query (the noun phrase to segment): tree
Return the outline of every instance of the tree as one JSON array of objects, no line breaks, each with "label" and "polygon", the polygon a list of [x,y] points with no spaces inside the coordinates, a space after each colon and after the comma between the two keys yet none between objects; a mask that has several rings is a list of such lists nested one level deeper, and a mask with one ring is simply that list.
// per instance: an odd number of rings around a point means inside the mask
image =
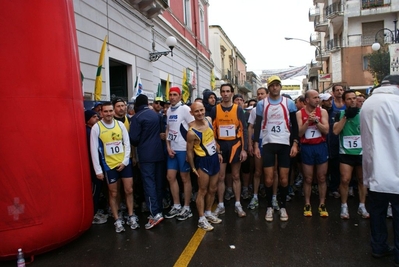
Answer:
[{"label": "tree", "polygon": [[376,78],[379,84],[385,76],[389,75],[390,71],[390,57],[388,48],[386,45],[381,47],[378,51],[375,51],[367,55],[366,55],[368,59],[368,71],[373,75],[374,79]]}]

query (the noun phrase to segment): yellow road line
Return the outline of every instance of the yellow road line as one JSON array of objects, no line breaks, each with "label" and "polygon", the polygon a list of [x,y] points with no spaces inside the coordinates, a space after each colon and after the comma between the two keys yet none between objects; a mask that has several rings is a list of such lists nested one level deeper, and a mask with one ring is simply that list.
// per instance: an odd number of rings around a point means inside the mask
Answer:
[{"label": "yellow road line", "polygon": [[183,267],[188,266],[188,265],[196,251],[202,240],[205,235],[206,231],[203,230],[199,228],[197,230],[187,245],[174,265],[174,267]]}]

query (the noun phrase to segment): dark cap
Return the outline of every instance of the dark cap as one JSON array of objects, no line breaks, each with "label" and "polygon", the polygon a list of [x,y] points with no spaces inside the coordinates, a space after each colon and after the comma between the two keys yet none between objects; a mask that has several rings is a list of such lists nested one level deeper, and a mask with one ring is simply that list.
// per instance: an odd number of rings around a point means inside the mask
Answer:
[{"label": "dark cap", "polygon": [[125,104],[125,100],[123,98],[119,97],[115,98],[112,102],[112,103],[114,107],[116,103],[120,102],[124,102]]},{"label": "dark cap", "polygon": [[143,105],[148,105],[148,97],[146,95],[142,94],[141,94],[138,96],[137,97],[135,101],[135,106],[138,107],[142,106]]},{"label": "dark cap", "polygon": [[89,121],[94,115],[98,115],[95,111],[91,110],[86,110],[85,113],[85,122]]},{"label": "dark cap", "polygon": [[388,75],[384,77],[381,83],[381,85],[399,85],[399,75]]},{"label": "dark cap", "polygon": [[235,94],[233,97],[233,103],[235,99],[240,98],[243,100],[244,100],[243,96],[240,94]]}]

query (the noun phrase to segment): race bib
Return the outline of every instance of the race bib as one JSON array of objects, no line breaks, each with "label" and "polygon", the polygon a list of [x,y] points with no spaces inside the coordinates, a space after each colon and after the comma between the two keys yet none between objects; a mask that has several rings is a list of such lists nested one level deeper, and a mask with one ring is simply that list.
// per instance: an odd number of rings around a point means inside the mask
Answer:
[{"label": "race bib", "polygon": [[107,155],[114,155],[119,154],[124,152],[124,147],[122,141],[117,141],[113,142],[110,142],[105,144],[105,147]]},{"label": "race bib", "polygon": [[170,141],[175,141],[178,135],[177,132],[171,131],[171,129],[168,133],[168,138],[166,138]]},{"label": "race bib", "polygon": [[209,155],[211,156],[216,153],[216,144],[215,140],[212,140],[211,142],[205,145],[206,148]]},{"label": "race bib", "polygon": [[313,126],[308,126],[308,127],[305,133],[305,138],[308,139],[312,139],[317,138],[322,136],[320,131],[319,130],[316,125],[311,125]]},{"label": "race bib", "polygon": [[266,125],[266,132],[270,133],[271,134],[277,135],[281,133],[284,133],[286,130],[285,124],[283,123],[268,122]]},{"label": "race bib", "polygon": [[355,135],[353,136],[344,136],[343,139],[343,147],[347,149],[357,149],[362,148],[361,136],[359,135]]},{"label": "race bib", "polygon": [[219,128],[219,137],[229,137],[236,136],[236,129],[235,125],[220,125]]}]

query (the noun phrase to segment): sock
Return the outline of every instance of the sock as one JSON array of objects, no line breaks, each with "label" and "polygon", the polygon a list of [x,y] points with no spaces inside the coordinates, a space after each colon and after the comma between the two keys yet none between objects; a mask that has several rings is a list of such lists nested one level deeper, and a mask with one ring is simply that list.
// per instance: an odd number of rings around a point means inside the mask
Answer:
[{"label": "sock", "polygon": [[266,187],[266,195],[267,203],[267,207],[272,207],[272,186],[268,187]]},{"label": "sock", "polygon": [[277,196],[273,194],[272,199],[272,200],[276,200],[276,198]]},{"label": "sock", "polygon": [[213,215],[211,214],[213,213],[209,210],[208,210],[204,212],[205,216]]},{"label": "sock", "polygon": [[190,211],[190,206],[184,206],[183,208],[189,211]]},{"label": "sock", "polygon": [[201,216],[200,218],[199,216],[199,221],[203,221],[206,220],[205,216]]},{"label": "sock", "polygon": [[341,207],[347,207],[347,203],[341,203]]},{"label": "sock", "polygon": [[235,204],[235,206],[241,206],[241,203],[238,201],[236,201]]},{"label": "sock", "polygon": [[173,207],[177,209],[181,209],[181,204],[174,204]]},{"label": "sock", "polygon": [[281,208],[285,208],[286,206],[286,198],[288,194],[288,186],[282,187],[281,185],[280,190],[280,202]]},{"label": "sock", "polygon": [[253,198],[258,199],[258,195],[257,194],[253,194]]},{"label": "sock", "polygon": [[220,202],[219,204],[218,202],[218,206],[221,208],[224,208],[224,202]]},{"label": "sock", "polygon": [[363,203],[359,203],[359,208],[365,208],[365,204]]}]

